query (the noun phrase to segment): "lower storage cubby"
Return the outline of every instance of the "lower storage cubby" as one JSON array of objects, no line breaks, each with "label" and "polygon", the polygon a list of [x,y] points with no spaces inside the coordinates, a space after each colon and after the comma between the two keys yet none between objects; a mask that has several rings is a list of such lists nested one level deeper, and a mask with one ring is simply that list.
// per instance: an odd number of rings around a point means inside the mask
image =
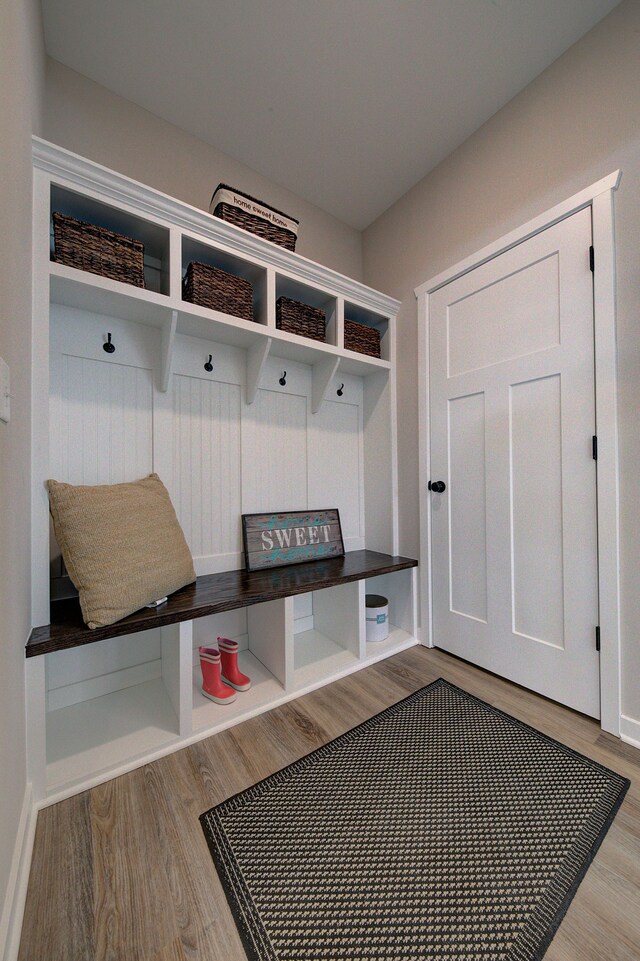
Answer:
[{"label": "lower storage cubby", "polygon": [[177,739],[178,735],[176,716],[161,679],[157,679],[48,713],[47,722],[47,786],[49,790],[114,768],[139,756],[145,756]]},{"label": "lower storage cubby", "polygon": [[96,644],[44,656],[44,682],[46,693],[45,742],[43,746],[46,759],[46,785],[48,793],[76,781],[98,775],[165,747],[180,737],[179,668],[179,644],[180,624],[106,640]]},{"label": "lower storage cubby", "polygon": [[312,625],[307,629],[293,635],[293,667],[292,686],[296,690],[322,683],[326,679],[344,672],[357,665],[360,656],[361,638],[361,628],[359,616],[359,591],[358,582],[353,582],[315,591],[312,596]]},{"label": "lower storage cubby", "polygon": [[[388,655],[413,643],[417,633],[417,618],[416,601],[417,595],[416,568],[410,568],[372,577],[361,583],[362,603],[362,617],[365,622],[363,658],[377,658]],[[365,598],[367,594],[381,595],[389,601],[389,634],[385,640],[366,642],[366,617]]]},{"label": "lower storage cubby", "polygon": [[[285,695],[284,648],[284,618],[283,601],[275,601],[201,618],[193,623],[192,692],[193,733],[214,727],[218,729],[259,712]],[[238,642],[240,649],[238,660],[240,670],[251,679],[251,688],[244,692],[238,692],[236,700],[229,704],[217,704],[202,694],[202,677],[198,650],[199,646],[216,647],[217,636],[228,637]]]}]

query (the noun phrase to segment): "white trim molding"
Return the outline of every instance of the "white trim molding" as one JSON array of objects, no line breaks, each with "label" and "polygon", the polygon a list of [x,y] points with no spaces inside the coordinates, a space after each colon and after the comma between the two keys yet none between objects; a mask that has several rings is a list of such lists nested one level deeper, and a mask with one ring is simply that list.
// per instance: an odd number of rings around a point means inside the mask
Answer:
[{"label": "white trim molding", "polygon": [[35,833],[37,818],[37,810],[34,803],[31,783],[27,783],[16,837],[4,904],[0,921],[0,961],[16,961],[18,956]]},{"label": "white trim molding", "polygon": [[638,720],[622,715],[620,719],[621,723],[620,738],[626,743],[640,750],[640,720]]},{"label": "white trim molding", "polygon": [[423,645],[433,646],[431,591],[431,522],[429,506],[425,495],[430,465],[429,354],[429,296],[438,289],[584,208],[591,208],[593,245],[595,253],[594,302],[596,432],[598,436],[597,496],[598,530],[599,600],[601,639],[600,668],[601,728],[620,738],[624,720],[624,739],[634,744],[639,733],[634,726],[631,734],[629,718],[621,718],[619,518],[619,484],[617,406],[616,301],[614,194],[620,183],[621,171],[617,170],[415,288],[418,302],[420,463],[420,559]]}]

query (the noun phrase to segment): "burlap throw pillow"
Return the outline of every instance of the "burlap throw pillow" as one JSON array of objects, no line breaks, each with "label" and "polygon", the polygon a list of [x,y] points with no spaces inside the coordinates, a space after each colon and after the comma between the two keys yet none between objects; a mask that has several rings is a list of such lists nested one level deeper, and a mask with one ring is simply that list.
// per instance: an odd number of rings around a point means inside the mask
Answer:
[{"label": "burlap throw pillow", "polygon": [[92,629],[110,624],[195,580],[193,560],[166,488],[156,473],[138,481],[113,485],[79,486],[48,480],[49,501],[55,532],[67,570],[78,591],[84,622]]}]

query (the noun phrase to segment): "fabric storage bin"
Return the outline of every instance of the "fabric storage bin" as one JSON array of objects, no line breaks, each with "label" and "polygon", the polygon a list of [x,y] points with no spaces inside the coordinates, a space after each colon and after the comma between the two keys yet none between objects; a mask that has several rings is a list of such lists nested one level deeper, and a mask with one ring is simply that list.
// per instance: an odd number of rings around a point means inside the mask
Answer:
[{"label": "fabric storage bin", "polygon": [[380,331],[376,328],[344,318],[344,345],[345,349],[355,351],[379,358],[381,353],[381,340]]},{"label": "fabric storage bin", "polygon": [[217,267],[197,262],[190,262],[183,280],[183,300],[198,305],[248,320],[253,321],[253,285],[246,279],[229,273]]},{"label": "fabric storage bin", "polygon": [[318,308],[281,296],[276,303],[276,328],[316,340],[324,342],[325,338],[325,312]]},{"label": "fabric storage bin", "polygon": [[54,261],[108,278],[144,288],[144,246],[142,242],[101,227],[85,222],[64,214],[54,211],[52,215],[54,238]]},{"label": "fabric storage bin", "polygon": [[214,216],[248,231],[264,239],[293,251],[295,250],[299,221],[252,197],[225,184],[219,184],[211,199],[209,210]]}]

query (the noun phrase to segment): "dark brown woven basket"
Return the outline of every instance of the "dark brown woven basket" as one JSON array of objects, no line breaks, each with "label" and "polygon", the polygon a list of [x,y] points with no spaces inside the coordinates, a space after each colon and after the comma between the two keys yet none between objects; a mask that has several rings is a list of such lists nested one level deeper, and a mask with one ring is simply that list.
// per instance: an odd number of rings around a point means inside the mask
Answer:
[{"label": "dark brown woven basket", "polygon": [[282,296],[276,301],[276,327],[281,330],[300,335],[312,339],[325,342],[325,315],[324,311]]},{"label": "dark brown woven basket", "polygon": [[144,244],[139,241],[98,226],[84,222],[58,212],[53,212],[52,217],[53,221],[55,253],[53,258],[56,262],[139,287],[144,287]]},{"label": "dark brown woven basket", "polygon": [[243,278],[229,273],[217,267],[197,262],[190,262],[183,283],[183,300],[192,303],[248,320],[253,321],[253,287],[249,281]]},{"label": "dark brown woven basket", "polygon": [[345,318],[344,325],[344,349],[360,352],[380,359],[381,347],[380,330]]},{"label": "dark brown woven basket", "polygon": [[239,196],[268,210],[275,216],[282,216],[297,224],[298,220],[255,198],[243,192],[224,184],[219,184],[212,197],[210,211],[213,215],[221,219],[291,251],[295,251],[297,236],[294,232],[250,212],[242,207],[236,206],[225,202],[215,203],[215,196],[217,191],[222,189],[232,191]]}]

